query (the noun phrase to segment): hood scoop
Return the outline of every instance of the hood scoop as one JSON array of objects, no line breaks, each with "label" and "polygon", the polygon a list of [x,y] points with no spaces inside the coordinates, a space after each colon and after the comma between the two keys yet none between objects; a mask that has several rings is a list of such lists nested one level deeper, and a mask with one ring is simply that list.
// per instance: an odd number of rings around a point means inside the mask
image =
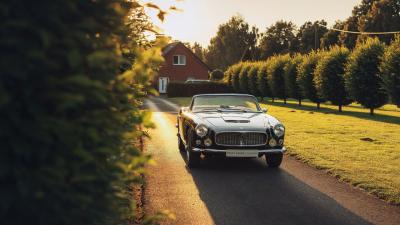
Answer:
[{"label": "hood scoop", "polygon": [[249,120],[225,120],[225,122],[230,123],[248,123],[251,121]]}]

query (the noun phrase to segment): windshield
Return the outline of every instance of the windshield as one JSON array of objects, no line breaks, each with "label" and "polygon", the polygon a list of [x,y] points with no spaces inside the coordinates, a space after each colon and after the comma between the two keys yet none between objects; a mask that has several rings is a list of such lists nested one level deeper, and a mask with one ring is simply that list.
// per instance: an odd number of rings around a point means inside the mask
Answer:
[{"label": "windshield", "polygon": [[255,98],[251,96],[229,95],[217,95],[213,96],[211,95],[205,96],[198,96],[194,98],[192,105],[192,111],[231,111],[256,112],[260,112],[260,108]]}]

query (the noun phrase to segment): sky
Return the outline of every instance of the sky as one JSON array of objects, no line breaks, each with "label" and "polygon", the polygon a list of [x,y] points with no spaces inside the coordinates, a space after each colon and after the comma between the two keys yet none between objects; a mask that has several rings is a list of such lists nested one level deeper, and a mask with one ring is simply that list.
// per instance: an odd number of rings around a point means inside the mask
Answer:
[{"label": "sky", "polygon": [[307,21],[313,21],[323,19],[328,22],[328,26],[332,26],[336,20],[343,20],[350,16],[354,6],[359,4],[362,0],[177,0],[148,0],[158,5],[163,9],[167,9],[171,6],[175,6],[181,10],[178,12],[174,11],[167,14],[164,22],[158,21],[155,10],[147,10],[155,25],[159,27],[165,35],[171,36],[173,40],[177,40],[185,42],[199,42],[204,48],[208,45],[211,38],[216,34],[219,25],[226,22],[234,15],[240,14],[250,25],[258,27],[261,32],[265,31],[267,27],[279,20],[293,21],[298,27]]}]

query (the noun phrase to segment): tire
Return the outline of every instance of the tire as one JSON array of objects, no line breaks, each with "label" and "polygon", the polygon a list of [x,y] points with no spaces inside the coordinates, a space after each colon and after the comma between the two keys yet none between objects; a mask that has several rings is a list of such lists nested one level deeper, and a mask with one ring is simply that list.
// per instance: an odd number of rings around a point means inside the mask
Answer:
[{"label": "tire", "polygon": [[187,159],[186,161],[188,168],[196,168],[200,166],[200,153],[195,152],[191,149],[193,149],[193,141],[194,143],[193,132],[189,130],[187,144],[188,145],[186,150],[187,154]]},{"label": "tire", "polygon": [[180,134],[178,134],[178,147],[180,152],[183,152],[187,149],[186,148],[180,136]]},{"label": "tire", "polygon": [[267,162],[268,167],[272,168],[276,168],[280,166],[283,158],[283,153],[270,153],[265,155],[266,159],[266,164]]}]

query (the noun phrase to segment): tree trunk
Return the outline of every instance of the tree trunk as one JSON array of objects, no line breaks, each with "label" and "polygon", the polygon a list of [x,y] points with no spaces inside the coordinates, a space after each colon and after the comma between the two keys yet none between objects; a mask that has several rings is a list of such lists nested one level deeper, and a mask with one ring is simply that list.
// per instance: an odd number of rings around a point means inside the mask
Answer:
[{"label": "tree trunk", "polygon": [[339,105],[339,112],[342,112],[342,105]]},{"label": "tree trunk", "polygon": [[298,101],[299,102],[298,105],[301,106],[302,104],[302,102],[300,98]]},{"label": "tree trunk", "polygon": [[272,102],[274,102],[274,97],[272,97]]},{"label": "tree trunk", "polygon": [[374,108],[370,108],[370,115],[373,116],[374,114]]},{"label": "tree trunk", "polygon": [[317,105],[317,109],[320,109],[320,102],[318,102]]},{"label": "tree trunk", "polygon": [[284,98],[284,104],[286,104],[286,98]]}]

